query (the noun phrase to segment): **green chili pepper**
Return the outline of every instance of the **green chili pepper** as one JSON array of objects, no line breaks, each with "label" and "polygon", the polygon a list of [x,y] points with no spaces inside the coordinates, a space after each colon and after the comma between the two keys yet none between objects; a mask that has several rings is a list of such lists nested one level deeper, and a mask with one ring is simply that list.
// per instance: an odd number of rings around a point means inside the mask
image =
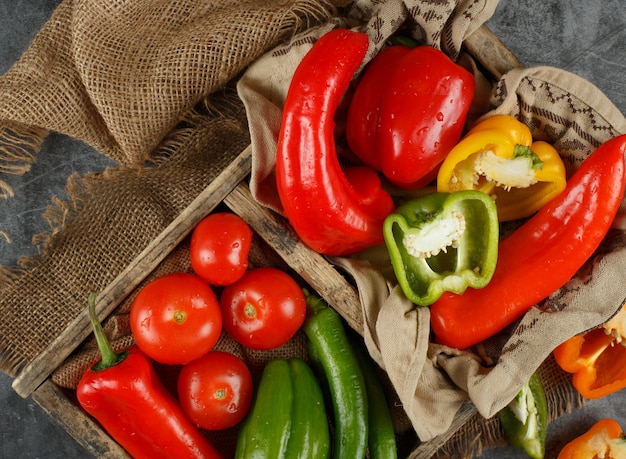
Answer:
[{"label": "green chili pepper", "polygon": [[509,443],[516,448],[522,448],[532,459],[543,459],[545,454],[545,445],[548,423],[548,415],[546,398],[540,376],[535,372],[512,401],[497,414]]},{"label": "green chili pepper", "polygon": [[392,417],[387,400],[382,382],[377,371],[377,366],[369,354],[363,342],[355,336],[351,336],[352,347],[362,370],[367,390],[368,406],[368,450],[370,459],[395,459],[398,457],[396,439]]},{"label": "green chili pepper", "polygon": [[488,284],[494,272],[497,258],[499,231],[497,209],[493,199],[481,191],[465,190],[451,193],[437,192],[409,201],[387,217],[384,224],[384,238],[395,274],[401,288],[409,300],[420,306],[428,306],[437,300],[445,291],[460,294],[468,287],[481,288]]},{"label": "green chili pepper", "polygon": [[350,459],[365,458],[368,439],[368,406],[367,391],[364,377],[347,335],[339,314],[318,297],[304,290],[307,303],[307,317],[302,328],[309,340],[309,353],[316,361],[316,366],[322,370],[325,381],[322,385],[327,384],[333,408],[334,426],[334,442],[333,459]]},{"label": "green chili pepper", "polygon": [[294,401],[292,409],[292,417],[291,430],[284,459],[293,458],[329,459],[330,455],[330,435],[327,415],[322,390],[319,382],[315,376],[313,370],[302,360],[298,358],[291,358],[288,362],[290,367],[294,390]]}]

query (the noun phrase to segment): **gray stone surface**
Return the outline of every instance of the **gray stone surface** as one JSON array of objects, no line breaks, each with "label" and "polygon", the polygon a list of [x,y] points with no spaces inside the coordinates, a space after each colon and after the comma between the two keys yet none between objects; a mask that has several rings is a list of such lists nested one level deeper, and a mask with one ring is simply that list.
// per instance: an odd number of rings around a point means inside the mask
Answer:
[{"label": "gray stone surface", "polygon": [[[487,24],[526,66],[547,65],[566,69],[587,79],[603,90],[622,112],[626,113],[626,2],[622,0],[604,0],[596,2],[585,0],[501,0],[494,16]],[[52,196],[63,198],[65,181],[70,173],[103,170],[110,162],[80,142],[57,135],[51,135],[46,141],[38,162],[34,164],[30,172],[20,177],[0,176],[15,188],[16,197],[6,201],[0,200],[0,228],[8,232],[13,242],[9,245],[0,240],[0,265],[14,266],[19,256],[37,253],[31,242],[32,236],[48,228],[41,215]],[[60,458],[89,457],[83,449],[30,399],[22,399],[11,390],[11,378],[0,372],[0,458]],[[60,0],[0,0],[0,74],[4,73],[20,57]],[[589,403],[583,408],[554,422],[549,429],[547,458],[554,458],[565,442],[583,432],[600,417],[614,417],[626,429],[626,392],[622,391],[607,398]],[[513,448],[500,448],[483,453],[481,457],[489,459],[510,459],[526,457],[524,453]]]}]

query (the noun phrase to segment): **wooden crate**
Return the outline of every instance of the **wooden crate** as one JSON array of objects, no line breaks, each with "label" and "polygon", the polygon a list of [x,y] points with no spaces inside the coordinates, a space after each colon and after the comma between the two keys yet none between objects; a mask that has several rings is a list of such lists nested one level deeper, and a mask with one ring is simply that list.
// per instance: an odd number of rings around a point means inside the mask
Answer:
[{"label": "wooden crate", "polygon": [[[251,170],[251,148],[247,147],[157,238],[97,297],[96,310],[101,319],[106,318],[191,231],[198,222],[222,203],[248,222],[255,232],[294,270],[318,293],[340,313],[350,327],[362,334],[361,308],[357,291],[340,272],[321,255],[304,246],[290,229],[282,217],[263,207],[254,201],[247,184],[247,178]],[[73,392],[59,387],[51,381],[50,376],[93,331],[86,311],[81,314],[32,362],[20,372],[13,384],[14,390],[23,397],[31,395],[33,400],[87,450],[98,458],[118,458],[127,456],[123,449],[89,416],[78,406]],[[482,26],[465,41],[464,48],[494,81],[511,69],[523,65],[486,26]],[[418,445],[408,458],[430,458],[477,411],[469,402],[458,413],[450,429],[444,434]]]}]

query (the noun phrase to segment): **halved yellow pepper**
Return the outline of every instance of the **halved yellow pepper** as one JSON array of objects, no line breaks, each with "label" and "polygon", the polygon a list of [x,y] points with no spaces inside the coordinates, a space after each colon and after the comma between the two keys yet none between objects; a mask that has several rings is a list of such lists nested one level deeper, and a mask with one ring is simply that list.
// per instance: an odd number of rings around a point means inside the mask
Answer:
[{"label": "halved yellow pepper", "polygon": [[451,150],[440,166],[437,179],[437,191],[449,192],[471,189],[482,191],[492,196],[495,200],[500,221],[507,221],[526,217],[534,213],[564,190],[566,183],[566,171],[562,160],[554,147],[543,141],[533,141],[529,128],[512,116],[504,115],[496,115],[480,122]]}]

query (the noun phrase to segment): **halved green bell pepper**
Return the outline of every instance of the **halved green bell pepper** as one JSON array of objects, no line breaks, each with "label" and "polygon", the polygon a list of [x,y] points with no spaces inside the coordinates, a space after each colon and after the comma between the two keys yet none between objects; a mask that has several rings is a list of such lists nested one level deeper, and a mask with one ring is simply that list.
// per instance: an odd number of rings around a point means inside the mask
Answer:
[{"label": "halved green bell pepper", "polygon": [[481,288],[488,284],[494,272],[497,258],[499,230],[497,208],[492,198],[485,193],[474,190],[464,190],[450,193],[435,192],[407,202],[386,218],[384,225],[384,238],[398,283],[409,300],[419,306],[428,306],[437,300],[445,291],[460,294],[468,287]]},{"label": "halved green bell pepper", "polygon": [[530,458],[537,459],[543,459],[545,454],[545,445],[548,425],[549,421],[546,397],[540,376],[536,371],[522,387],[520,391],[508,405],[498,412],[498,416],[506,437],[512,446],[523,449]]}]

